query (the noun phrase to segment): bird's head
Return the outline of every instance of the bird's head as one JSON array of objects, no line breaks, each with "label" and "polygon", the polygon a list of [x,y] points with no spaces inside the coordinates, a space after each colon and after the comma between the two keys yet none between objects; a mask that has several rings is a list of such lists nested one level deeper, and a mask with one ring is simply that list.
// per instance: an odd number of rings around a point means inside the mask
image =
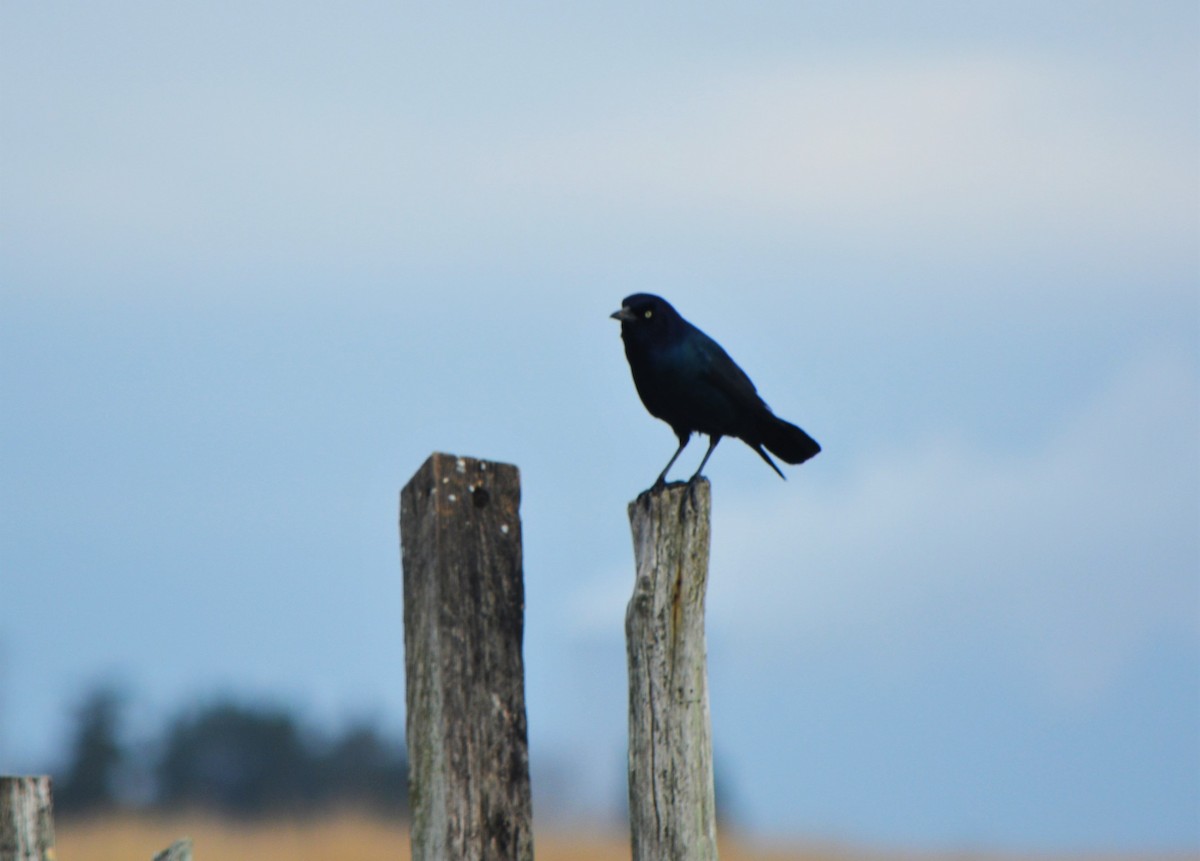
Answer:
[{"label": "bird's head", "polygon": [[678,314],[668,302],[660,297],[652,294],[639,293],[628,296],[623,300],[621,308],[609,316],[622,322],[622,334],[636,334],[640,336],[648,336],[670,330],[676,321],[680,319]]}]

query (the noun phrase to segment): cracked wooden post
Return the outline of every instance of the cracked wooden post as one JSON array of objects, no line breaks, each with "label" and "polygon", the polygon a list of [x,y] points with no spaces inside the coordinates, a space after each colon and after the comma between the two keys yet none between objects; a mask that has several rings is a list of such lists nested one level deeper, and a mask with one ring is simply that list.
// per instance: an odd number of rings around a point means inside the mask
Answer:
[{"label": "cracked wooden post", "polygon": [[659,492],[645,492],[629,505],[637,572],[634,591],[625,613],[629,678],[629,805],[633,861],[709,861],[717,858],[716,827],[710,718],[707,683],[704,617],[710,541],[711,490],[707,478],[686,483],[671,483]]},{"label": "cracked wooden post", "polygon": [[46,776],[1,776],[0,781],[0,861],[55,861],[51,784],[51,779]]},{"label": "cracked wooden post", "polygon": [[523,595],[519,473],[516,466],[434,453],[402,490],[400,521],[403,572],[406,691],[412,850],[413,861],[531,861],[533,855],[522,649],[524,601]]}]

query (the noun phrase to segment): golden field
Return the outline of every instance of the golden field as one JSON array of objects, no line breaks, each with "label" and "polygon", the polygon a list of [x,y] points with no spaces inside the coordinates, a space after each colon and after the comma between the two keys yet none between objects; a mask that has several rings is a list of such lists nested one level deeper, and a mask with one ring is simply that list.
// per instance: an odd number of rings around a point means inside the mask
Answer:
[{"label": "golden field", "polygon": [[[343,859],[374,859],[409,861],[408,832],[405,826],[349,813],[310,819],[241,824],[209,817],[137,817],[133,815],[60,823],[54,827],[57,861],[147,861],[180,837],[191,837],[197,861],[339,861]],[[534,839],[534,854],[538,861],[616,861],[629,858],[629,838],[619,833],[537,833]],[[843,854],[757,849],[722,841],[720,858],[726,861],[846,861],[853,856]]]},{"label": "golden field", "polygon": [[[148,861],[178,838],[186,836],[193,839],[196,861],[339,861],[343,859],[387,859],[402,861],[410,860],[408,833],[403,825],[352,814],[318,816],[308,820],[240,824],[205,816],[156,817],[127,815],[80,821],[60,821],[56,826],[57,861]],[[1008,861],[1017,857],[985,853],[912,853],[862,850],[836,847],[773,847],[723,838],[720,849],[721,861],[960,861]],[[535,837],[536,861],[625,861],[631,857],[627,838],[622,834],[538,832]],[[1029,861],[1129,861],[1135,856],[1054,856],[1028,856]],[[1197,856],[1179,856],[1173,859],[1197,861]]]},{"label": "golden field", "polygon": [[[342,859],[386,859],[410,861],[409,834],[403,825],[351,814],[321,816],[310,820],[244,824],[203,816],[166,817],[124,816],[56,823],[56,853],[58,861],[148,861],[179,837],[191,837],[196,861],[338,861]],[[620,834],[538,832],[535,836],[536,861],[618,861],[631,857],[627,837]],[[750,847],[721,842],[721,858],[725,861],[820,861],[852,858],[846,854],[794,851]]]}]

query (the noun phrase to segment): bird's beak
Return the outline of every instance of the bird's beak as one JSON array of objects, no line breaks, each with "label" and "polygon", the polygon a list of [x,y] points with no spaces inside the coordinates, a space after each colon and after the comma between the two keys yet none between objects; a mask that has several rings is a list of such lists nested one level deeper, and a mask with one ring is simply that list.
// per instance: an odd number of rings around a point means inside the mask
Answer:
[{"label": "bird's beak", "polygon": [[629,322],[636,319],[636,315],[627,307],[623,307],[609,316],[613,319],[616,319],[623,322]]}]

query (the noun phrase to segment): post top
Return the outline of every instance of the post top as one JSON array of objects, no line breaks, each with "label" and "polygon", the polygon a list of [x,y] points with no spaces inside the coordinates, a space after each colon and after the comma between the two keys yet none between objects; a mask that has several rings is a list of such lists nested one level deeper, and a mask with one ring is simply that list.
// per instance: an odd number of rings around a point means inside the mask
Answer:
[{"label": "post top", "polygon": [[519,483],[519,470],[517,465],[434,451],[416,471],[407,484],[412,484],[428,472],[431,478],[456,475],[474,475],[490,472]]},{"label": "post top", "polygon": [[706,477],[700,476],[685,482],[681,481],[670,482],[660,486],[652,487],[640,493],[627,507],[631,519],[637,510],[651,511],[666,506],[679,506],[691,501],[693,507],[704,511],[706,515],[711,507],[711,483]]}]

